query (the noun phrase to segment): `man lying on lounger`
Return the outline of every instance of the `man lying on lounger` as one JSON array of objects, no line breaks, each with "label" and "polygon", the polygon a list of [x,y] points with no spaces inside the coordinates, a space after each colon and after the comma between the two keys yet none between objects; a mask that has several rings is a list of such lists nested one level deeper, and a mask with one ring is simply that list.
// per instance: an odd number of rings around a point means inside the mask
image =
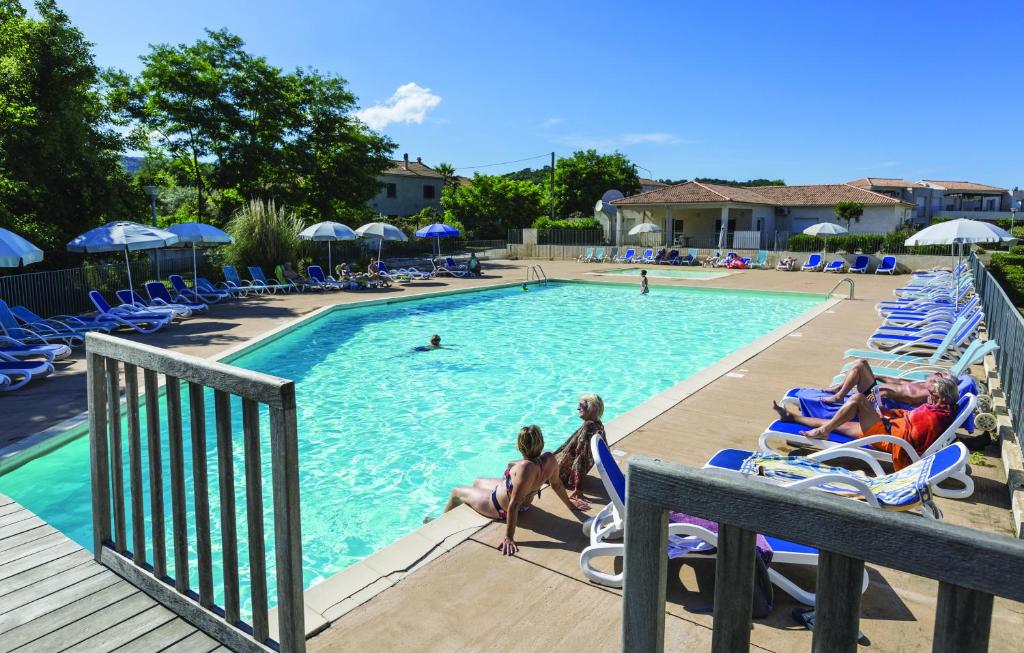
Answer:
[{"label": "man lying on lounger", "polygon": [[951,378],[947,372],[937,372],[924,381],[910,381],[896,377],[875,375],[869,362],[861,358],[851,366],[842,382],[824,389],[824,391],[834,393],[831,397],[822,398],[822,402],[841,403],[845,401],[848,394],[853,390],[866,395],[877,389],[879,400],[890,400],[915,406],[925,403],[929,395],[928,388],[928,380],[940,377]]},{"label": "man lying on lounger", "polygon": [[[898,409],[880,411],[864,393],[856,392],[847,400],[831,419],[808,417],[793,413],[773,402],[773,407],[782,421],[793,422],[809,427],[800,434],[815,439],[827,439],[829,433],[833,431],[855,438],[877,435],[890,435],[908,441],[919,454],[924,452],[952,422],[959,392],[956,382],[946,376],[935,376],[926,381],[928,396],[926,402],[912,410]],[[894,443],[882,442],[872,446],[893,456],[893,467],[897,471],[913,463],[902,447]]]}]

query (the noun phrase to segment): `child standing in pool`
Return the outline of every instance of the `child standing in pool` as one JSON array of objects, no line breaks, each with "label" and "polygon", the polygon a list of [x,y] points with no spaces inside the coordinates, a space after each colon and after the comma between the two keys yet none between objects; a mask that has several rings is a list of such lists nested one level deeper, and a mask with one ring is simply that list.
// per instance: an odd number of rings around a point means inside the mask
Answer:
[{"label": "child standing in pool", "polygon": [[640,271],[641,281],[641,294],[645,295],[649,293],[649,285],[648,281],[647,272],[645,269]]}]

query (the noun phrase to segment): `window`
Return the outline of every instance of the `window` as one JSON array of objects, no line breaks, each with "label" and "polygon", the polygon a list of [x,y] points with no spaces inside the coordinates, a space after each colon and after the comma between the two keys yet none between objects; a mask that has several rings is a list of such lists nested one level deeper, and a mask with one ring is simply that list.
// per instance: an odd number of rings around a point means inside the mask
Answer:
[{"label": "window", "polygon": [[436,192],[435,186],[426,183],[423,187],[423,199],[435,199],[435,190]]},{"label": "window", "polygon": [[397,198],[397,187],[395,183],[386,183],[386,197],[391,198]]}]

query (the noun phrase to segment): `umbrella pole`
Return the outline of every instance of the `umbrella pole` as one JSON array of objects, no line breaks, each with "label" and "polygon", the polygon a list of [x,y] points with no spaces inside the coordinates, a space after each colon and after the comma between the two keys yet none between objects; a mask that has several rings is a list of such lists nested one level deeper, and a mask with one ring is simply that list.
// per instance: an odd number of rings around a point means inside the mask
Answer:
[{"label": "umbrella pole", "polygon": [[196,248],[196,244],[193,240],[192,246],[193,252],[194,279],[194,284],[193,289],[198,291],[198,274],[197,261]]},{"label": "umbrella pole", "polygon": [[130,266],[129,253],[128,247],[126,245],[124,250],[126,263],[128,283],[128,288],[131,293],[131,302],[132,306],[135,306],[135,300],[134,296],[132,278]]},{"label": "umbrella pole", "polygon": [[331,242],[332,241],[328,240],[328,275],[330,276],[334,274],[332,265],[331,248]]}]

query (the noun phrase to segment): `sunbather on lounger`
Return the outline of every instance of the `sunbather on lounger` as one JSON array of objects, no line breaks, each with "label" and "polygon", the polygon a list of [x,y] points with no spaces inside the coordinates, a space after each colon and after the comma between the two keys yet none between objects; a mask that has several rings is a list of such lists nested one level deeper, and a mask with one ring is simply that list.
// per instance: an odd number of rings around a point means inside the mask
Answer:
[{"label": "sunbather on lounger", "polygon": [[939,372],[929,376],[925,381],[910,381],[900,378],[875,375],[868,361],[862,358],[852,365],[842,382],[824,389],[824,391],[834,393],[832,397],[823,399],[828,402],[842,403],[853,389],[862,394],[868,395],[877,389],[878,398],[882,400],[890,400],[915,406],[925,403],[929,395],[928,382],[935,378],[951,378],[947,372]]},{"label": "sunbather on lounger", "polygon": [[380,273],[380,268],[376,258],[375,257],[371,257],[367,270],[367,276],[371,281],[383,284],[385,286],[390,286],[390,284],[386,278]]},{"label": "sunbather on lounger", "polygon": [[603,400],[596,394],[585,394],[580,397],[577,407],[578,414],[583,423],[554,453],[558,458],[561,481],[570,492],[577,505],[590,507],[582,493],[583,478],[589,473],[594,464],[590,443],[593,435],[598,435],[607,442],[604,426],[601,420],[604,409]]},{"label": "sunbather on lounger", "polygon": [[290,262],[285,262],[282,267],[283,275],[287,281],[297,284],[304,284],[308,282],[307,278],[295,271]]},{"label": "sunbather on lounger", "polygon": [[[890,435],[908,441],[918,453],[923,453],[951,423],[958,398],[958,386],[951,378],[939,377],[927,381],[929,395],[926,403],[912,410],[897,409],[881,413],[863,393],[855,393],[831,419],[814,418],[792,413],[773,401],[773,408],[783,421],[795,422],[810,428],[799,434],[816,439],[826,439],[831,431],[855,438],[877,435]],[[873,447],[892,455],[894,469],[898,471],[913,463],[903,448],[894,443],[878,442]]]},{"label": "sunbather on lounger", "polygon": [[517,447],[524,458],[509,463],[502,478],[477,478],[472,486],[460,486],[453,489],[445,513],[461,504],[466,504],[485,517],[506,521],[506,534],[497,547],[505,555],[514,555],[518,549],[514,537],[519,513],[527,511],[535,497],[539,496],[542,485],[546,482],[570,510],[586,509],[570,499],[559,477],[559,469],[554,453],[543,452],[544,440],[539,426],[531,425],[522,428],[519,433]]}]

